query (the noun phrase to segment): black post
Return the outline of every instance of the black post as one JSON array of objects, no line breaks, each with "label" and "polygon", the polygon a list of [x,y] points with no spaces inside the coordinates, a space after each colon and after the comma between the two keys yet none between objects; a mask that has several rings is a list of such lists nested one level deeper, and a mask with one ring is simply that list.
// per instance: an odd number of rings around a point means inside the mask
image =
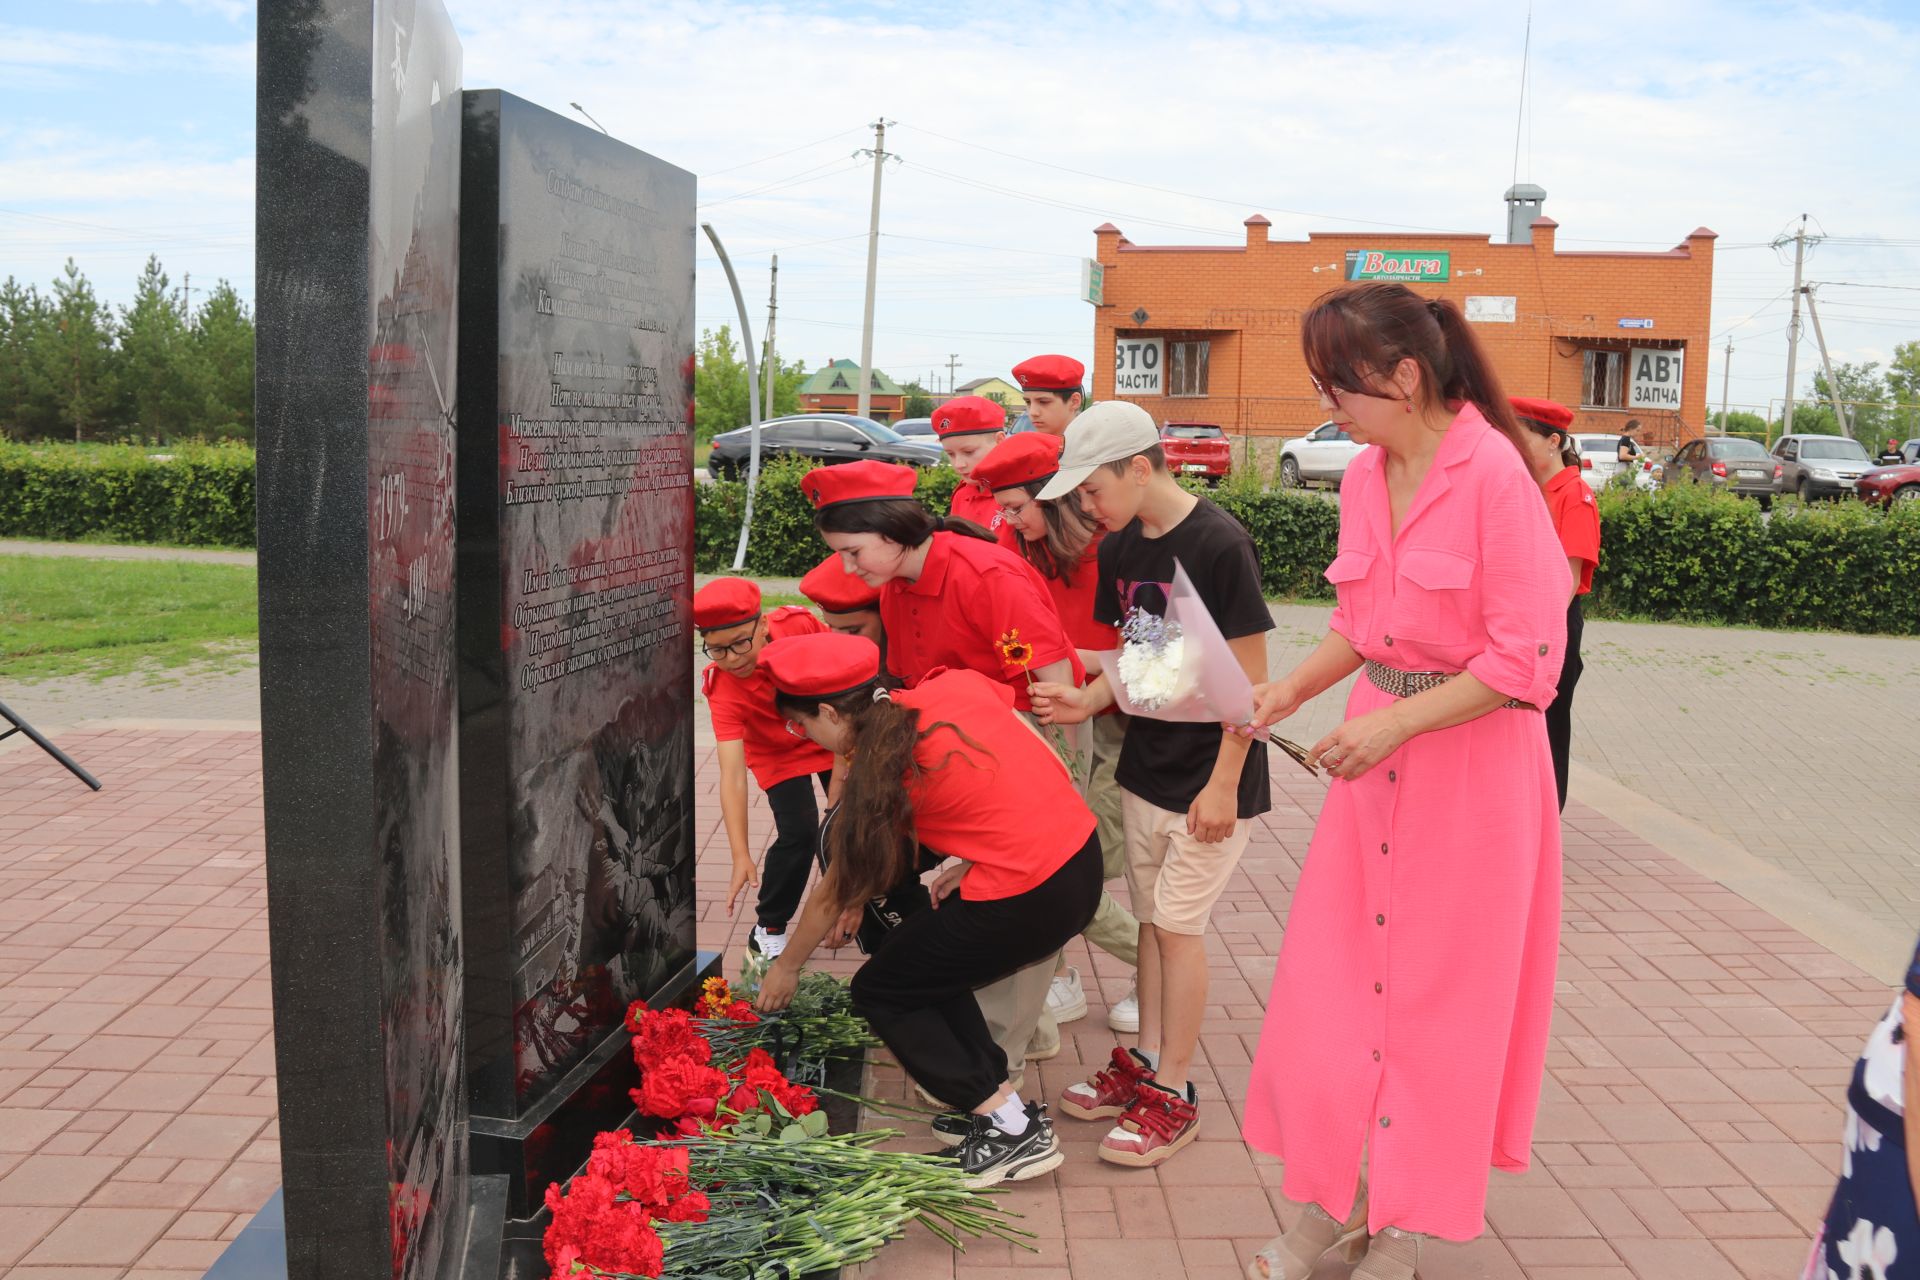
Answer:
[{"label": "black post", "polygon": [[17,733],[23,733],[39,747],[95,791],[102,790],[102,784],[88,771],[7,706],[4,702],[0,702],[0,717],[11,723],[14,727],[0,733],[0,742]]}]

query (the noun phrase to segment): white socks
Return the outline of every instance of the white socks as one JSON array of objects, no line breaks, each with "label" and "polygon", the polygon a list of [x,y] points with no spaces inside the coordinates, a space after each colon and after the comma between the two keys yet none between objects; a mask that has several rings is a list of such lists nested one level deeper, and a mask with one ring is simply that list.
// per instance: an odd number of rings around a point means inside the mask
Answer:
[{"label": "white socks", "polygon": [[1151,1051],[1136,1049],[1135,1052],[1145,1059],[1151,1069],[1157,1072],[1159,1068],[1161,1059],[1161,1051],[1157,1050]]},{"label": "white socks", "polygon": [[1017,1093],[1011,1093],[1003,1104],[990,1113],[994,1125],[1004,1133],[1010,1136],[1020,1136],[1026,1132],[1029,1122],[1025,1106]]}]

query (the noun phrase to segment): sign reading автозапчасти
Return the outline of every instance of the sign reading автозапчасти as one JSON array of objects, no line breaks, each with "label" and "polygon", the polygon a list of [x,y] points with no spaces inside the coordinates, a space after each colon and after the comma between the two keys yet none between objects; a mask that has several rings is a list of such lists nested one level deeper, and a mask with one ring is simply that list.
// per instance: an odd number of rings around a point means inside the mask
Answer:
[{"label": "sign reading \u0430\u0432\u0442\u043e\u0437\u0430\u043f\u0447\u0430\u0441\u0442\u0438", "polygon": [[1450,278],[1449,252],[1390,251],[1355,249],[1345,252],[1345,278],[1350,281],[1443,281]]}]

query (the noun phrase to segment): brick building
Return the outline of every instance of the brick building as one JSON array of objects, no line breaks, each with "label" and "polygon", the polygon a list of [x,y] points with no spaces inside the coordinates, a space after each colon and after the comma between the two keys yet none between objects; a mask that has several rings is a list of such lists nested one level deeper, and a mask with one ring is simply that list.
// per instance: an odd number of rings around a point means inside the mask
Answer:
[{"label": "brick building", "polygon": [[1654,252],[1576,251],[1556,247],[1557,223],[1540,213],[1545,191],[1525,184],[1508,191],[1508,242],[1457,234],[1310,233],[1304,241],[1271,241],[1265,216],[1247,218],[1245,244],[1231,247],[1135,245],[1110,223],[1096,230],[1097,258],[1104,268],[1104,302],[1096,310],[1092,396],[1134,400],[1160,420],[1216,422],[1232,434],[1297,436],[1324,420],[1302,359],[1298,321],[1315,298],[1348,280],[1393,279],[1423,293],[1452,298],[1474,320],[1510,394],[1547,396],[1577,409],[1576,431],[1614,432],[1630,417],[1639,417],[1652,443],[1673,443],[1698,433],[1705,421],[1714,232],[1700,227],[1670,250]]}]

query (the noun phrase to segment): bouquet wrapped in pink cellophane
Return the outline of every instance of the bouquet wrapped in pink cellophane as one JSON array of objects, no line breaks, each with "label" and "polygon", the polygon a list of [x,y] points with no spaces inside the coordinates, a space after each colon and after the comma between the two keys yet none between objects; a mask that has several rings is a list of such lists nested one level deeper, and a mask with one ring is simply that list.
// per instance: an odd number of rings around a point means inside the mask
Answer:
[{"label": "bouquet wrapped in pink cellophane", "polygon": [[[1247,725],[1252,719],[1255,705],[1252,684],[1183,567],[1177,561],[1165,612],[1159,617],[1137,607],[1121,624],[1121,649],[1100,652],[1100,660],[1121,712],[1172,722]],[[1252,736],[1272,742],[1314,773],[1303,748],[1261,727]]]}]

